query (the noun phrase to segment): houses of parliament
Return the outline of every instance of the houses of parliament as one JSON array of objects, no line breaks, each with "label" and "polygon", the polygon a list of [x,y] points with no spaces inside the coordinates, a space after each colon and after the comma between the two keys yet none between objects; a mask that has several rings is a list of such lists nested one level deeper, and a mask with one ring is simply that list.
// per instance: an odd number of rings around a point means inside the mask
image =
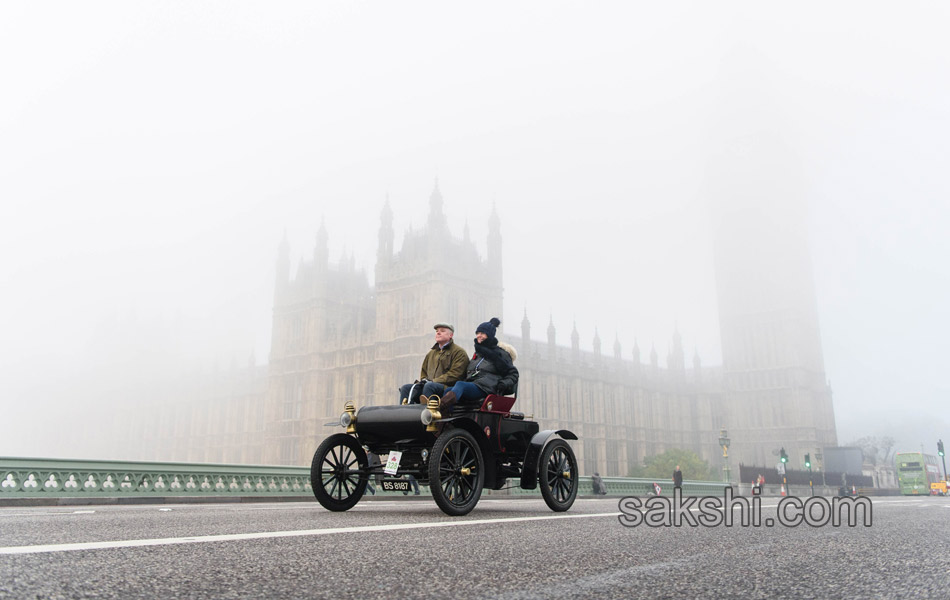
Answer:
[{"label": "houses of parliament", "polygon": [[[336,430],[324,425],[337,419],[346,399],[360,405],[395,403],[398,385],[417,379],[422,358],[432,343],[432,323],[446,320],[462,328],[503,313],[502,223],[494,208],[488,218],[487,256],[482,257],[466,231],[459,240],[447,228],[443,198],[437,184],[431,194],[426,226],[406,232],[401,249],[394,246],[393,216],[387,201],[380,214],[374,284],[349,260],[329,262],[327,227],[320,225],[312,255],[292,273],[287,238],[280,243],[276,264],[270,364],[234,368],[177,395],[175,400],[138,410],[123,444],[129,458],[189,462],[306,465],[320,440]],[[715,252],[723,365],[705,367],[697,354],[687,358],[677,331],[664,366],[653,349],[643,358],[637,345],[624,357],[618,343],[605,351],[595,335],[592,351],[581,350],[577,329],[560,337],[550,321],[543,336],[534,335],[527,310],[521,323],[504,323],[498,337],[517,348],[520,377],[517,409],[535,417],[544,429],[568,428],[580,437],[573,445],[583,472],[624,477],[647,457],[674,448],[694,450],[715,468],[721,468],[720,429],[728,429],[732,464],[773,465],[778,447],[798,456],[837,444],[831,394],[825,377],[814,290],[804,241],[793,234],[759,228],[751,238],[746,227],[732,231],[727,222],[718,231]]]}]

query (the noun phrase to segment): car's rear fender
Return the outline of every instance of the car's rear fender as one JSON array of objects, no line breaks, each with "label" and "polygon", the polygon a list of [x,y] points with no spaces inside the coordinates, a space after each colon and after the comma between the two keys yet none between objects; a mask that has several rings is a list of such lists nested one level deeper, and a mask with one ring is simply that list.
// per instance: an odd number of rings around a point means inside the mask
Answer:
[{"label": "car's rear fender", "polygon": [[555,436],[570,440],[578,440],[577,436],[572,432],[568,430],[543,430],[533,436],[528,446],[523,464],[521,479],[521,488],[526,489],[535,489],[537,486],[540,455],[548,441]]}]

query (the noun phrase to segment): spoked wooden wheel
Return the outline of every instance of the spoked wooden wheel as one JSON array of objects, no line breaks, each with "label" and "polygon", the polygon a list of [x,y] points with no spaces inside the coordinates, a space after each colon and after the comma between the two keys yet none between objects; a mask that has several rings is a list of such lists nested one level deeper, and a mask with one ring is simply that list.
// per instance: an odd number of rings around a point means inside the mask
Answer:
[{"label": "spoked wooden wheel", "polygon": [[368,481],[368,457],[356,439],[347,434],[339,433],[331,436],[322,442],[315,452],[311,467],[311,485],[315,496],[322,506],[331,511],[345,511],[353,507],[361,498],[365,492]]},{"label": "spoked wooden wheel", "polygon": [[447,429],[436,440],[429,459],[429,469],[430,489],[437,504],[447,515],[458,516],[465,515],[473,509],[479,500],[484,481],[483,461],[481,453],[475,438],[468,432],[462,429]]},{"label": "spoked wooden wheel", "polygon": [[572,450],[568,443],[562,439],[555,439],[546,445],[540,459],[539,483],[542,496],[549,508],[554,511],[559,512],[567,511],[575,501],[578,489],[577,468],[577,462]]}]

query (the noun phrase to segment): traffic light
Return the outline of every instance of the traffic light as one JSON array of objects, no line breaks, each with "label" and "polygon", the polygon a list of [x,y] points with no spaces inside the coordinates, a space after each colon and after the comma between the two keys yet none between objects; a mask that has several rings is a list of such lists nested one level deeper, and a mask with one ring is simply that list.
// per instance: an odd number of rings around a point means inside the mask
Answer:
[{"label": "traffic light", "polygon": [[780,462],[784,464],[788,463],[788,456],[783,446],[780,451]]},{"label": "traffic light", "polygon": [[811,469],[811,466],[810,453],[806,453],[805,455],[804,466],[809,469]]},{"label": "traffic light", "polygon": [[944,445],[942,441],[943,440],[938,440],[937,449],[938,447],[938,455],[942,457],[945,455],[944,449]]}]

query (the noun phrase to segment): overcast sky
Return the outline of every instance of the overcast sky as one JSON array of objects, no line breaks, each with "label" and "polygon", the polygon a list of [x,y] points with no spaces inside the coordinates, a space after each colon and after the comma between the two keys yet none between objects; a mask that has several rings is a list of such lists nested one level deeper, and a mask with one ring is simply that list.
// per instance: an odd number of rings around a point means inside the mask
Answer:
[{"label": "overcast sky", "polygon": [[[538,340],[552,317],[563,345],[575,320],[585,348],[597,329],[608,352],[617,336],[628,359],[635,339],[645,360],[654,343],[663,363],[676,327],[690,356],[697,350],[706,366],[721,364],[706,175],[709,133],[724,124],[743,126],[744,113],[728,102],[744,89],[766,87],[774,121],[765,124],[798,156],[828,377],[833,387],[840,443],[865,435],[893,434],[908,451],[950,436],[946,366],[950,297],[948,177],[950,125],[949,9],[941,3],[803,3],[762,7],[762,3],[481,3],[464,7],[444,3],[226,2],[3,3],[0,7],[0,396],[5,416],[0,455],[68,454],[68,445],[49,446],[37,435],[56,414],[87,415],[98,400],[198,365],[267,362],[276,249],[286,230],[293,264],[311,254],[321,218],[329,230],[331,261],[350,254],[372,282],[380,210],[387,196],[394,212],[397,250],[404,230],[423,227],[434,182],[438,177],[451,229],[459,237],[466,222],[483,252],[493,202],[502,222],[505,290],[504,330],[516,334],[525,307]],[[739,55],[760,66],[761,81],[738,81],[728,65]]]}]

